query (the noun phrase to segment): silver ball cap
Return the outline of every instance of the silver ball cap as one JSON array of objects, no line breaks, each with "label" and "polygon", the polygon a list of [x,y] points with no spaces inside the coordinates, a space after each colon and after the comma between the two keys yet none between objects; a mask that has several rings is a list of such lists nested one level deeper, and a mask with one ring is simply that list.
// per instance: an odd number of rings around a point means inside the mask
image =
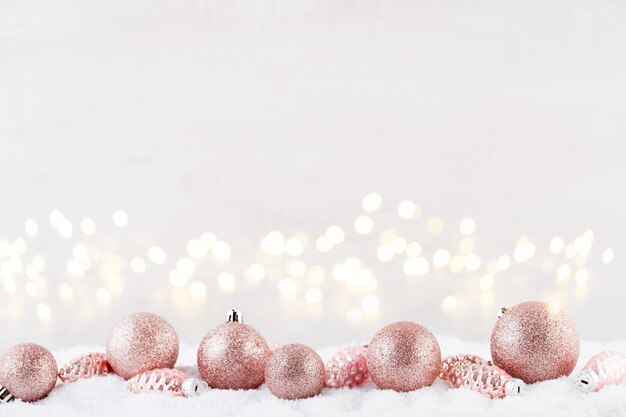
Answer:
[{"label": "silver ball cap", "polygon": [[518,396],[523,392],[526,385],[523,381],[517,378],[510,378],[505,384],[505,393],[507,397]]},{"label": "silver ball cap", "polygon": [[187,378],[183,383],[181,389],[183,393],[187,397],[191,397],[200,395],[208,390],[208,386],[206,382],[199,380],[195,378]]},{"label": "silver ball cap", "polygon": [[227,322],[234,322],[243,323],[243,317],[239,310],[238,310],[234,308],[228,312],[227,317]]},{"label": "silver ball cap", "polygon": [[599,382],[598,380],[599,378],[596,372],[591,369],[584,369],[580,371],[576,379],[576,384],[582,392],[593,392],[597,387]]}]

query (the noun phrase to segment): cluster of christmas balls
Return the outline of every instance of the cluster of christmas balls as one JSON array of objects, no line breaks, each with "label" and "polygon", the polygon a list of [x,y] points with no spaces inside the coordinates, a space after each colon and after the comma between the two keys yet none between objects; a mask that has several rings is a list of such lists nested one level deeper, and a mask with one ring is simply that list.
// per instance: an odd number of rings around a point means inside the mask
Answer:
[{"label": "cluster of christmas balls", "polygon": [[[381,329],[367,345],[348,348],[336,353],[326,365],[314,350],[301,344],[292,344],[270,347],[259,332],[243,322],[237,310],[231,310],[227,322],[216,327],[203,338],[198,348],[197,363],[201,379],[193,378],[174,368],[178,356],[179,342],[173,327],[161,317],[151,313],[136,313],[125,317],[114,326],[108,336],[105,353],[88,353],[70,362],[58,371],[55,359],[44,347],[34,344],[21,344],[10,349],[0,360],[0,404],[16,398],[25,401],[36,401],[46,396],[55,386],[58,377],[66,384],[96,375],[116,374],[127,380],[128,388],[134,392],[158,392],[181,397],[195,396],[208,389],[255,389],[265,382],[270,392],[278,398],[292,400],[315,396],[325,388],[356,387],[371,379],[379,388],[405,392],[430,386],[438,377],[455,387],[466,387],[494,399],[519,394],[527,384],[570,375],[577,363],[579,354],[579,337],[573,324],[562,311],[554,311],[544,302],[524,302],[510,309],[504,309],[491,334],[492,362],[471,354],[460,354],[442,359],[439,344],[431,332],[422,325],[411,322],[396,322]],[[626,382],[626,357],[616,352],[603,352],[590,359],[575,381],[585,391],[597,391],[606,385]]]}]

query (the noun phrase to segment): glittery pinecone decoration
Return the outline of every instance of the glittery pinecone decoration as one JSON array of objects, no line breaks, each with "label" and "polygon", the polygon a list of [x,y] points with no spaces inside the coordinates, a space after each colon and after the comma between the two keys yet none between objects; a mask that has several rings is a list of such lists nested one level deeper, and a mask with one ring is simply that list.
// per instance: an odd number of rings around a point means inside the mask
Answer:
[{"label": "glittery pinecone decoration", "polygon": [[626,382],[626,356],[616,352],[610,351],[605,351],[591,358],[577,376],[576,382],[580,389],[586,392],[593,392],[598,391],[608,385],[616,385]]},{"label": "glittery pinecone decoration", "polygon": [[465,366],[471,364],[490,365],[490,362],[477,355],[467,354],[462,354],[460,355],[450,356],[443,359],[442,362],[442,370],[439,376],[442,380],[449,382],[456,386],[453,380],[453,376],[454,378],[457,370],[460,370],[461,366]]},{"label": "glittery pinecone decoration", "polygon": [[94,375],[103,376],[113,373],[106,354],[102,353],[89,353],[76,358],[62,367],[59,371],[59,378],[64,382],[74,382],[80,379],[89,378]]},{"label": "glittery pinecone decoration", "polygon": [[325,366],[325,386],[335,388],[347,387],[351,388],[361,385],[369,379],[369,375],[366,360],[366,347],[361,346],[344,349],[334,354]]},{"label": "glittery pinecone decoration", "polygon": [[128,389],[135,393],[158,392],[178,397],[189,397],[198,395],[209,388],[206,383],[195,378],[190,378],[181,371],[174,369],[156,369],[139,374],[128,380]]},{"label": "glittery pinecone decoration", "polygon": [[457,355],[445,358],[442,362],[442,370],[440,376],[442,380],[450,382],[456,388],[466,386],[470,389],[493,398],[503,398],[506,396],[518,395],[525,384],[520,380],[512,377],[503,370],[480,357],[475,355]]}]

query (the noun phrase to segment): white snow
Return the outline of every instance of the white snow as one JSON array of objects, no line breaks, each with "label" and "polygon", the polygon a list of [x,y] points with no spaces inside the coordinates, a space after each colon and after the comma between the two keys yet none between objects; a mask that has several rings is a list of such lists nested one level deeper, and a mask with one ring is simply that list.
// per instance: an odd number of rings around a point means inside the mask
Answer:
[{"label": "white snow", "polygon": [[[159,394],[133,394],[127,390],[125,382],[116,376],[92,378],[65,385],[59,384],[48,397],[34,404],[16,402],[0,406],[0,416],[91,416],[135,416],[165,417],[184,416],[221,417],[346,416],[450,416],[454,415],[475,416],[569,416],[626,416],[626,386],[611,386],[597,393],[585,394],[578,391],[572,381],[566,378],[539,383],[529,387],[523,396],[493,401],[468,390],[450,388],[439,380],[431,387],[408,393],[379,390],[370,382],[360,389],[325,389],[320,396],[300,401],[286,401],[273,397],[264,385],[257,390],[243,391],[212,390],[200,397],[187,399],[170,397]],[[475,353],[488,356],[488,345],[464,342],[456,338],[439,336],[443,356],[459,353]],[[603,350],[609,349],[626,352],[626,340],[609,343],[582,342],[579,369],[590,356]],[[189,374],[197,376],[195,364],[196,346],[182,344],[179,358],[179,368]],[[78,346],[53,352],[60,365],[82,353],[103,350],[98,346]],[[330,347],[317,350],[324,360],[328,359],[339,347]]]}]

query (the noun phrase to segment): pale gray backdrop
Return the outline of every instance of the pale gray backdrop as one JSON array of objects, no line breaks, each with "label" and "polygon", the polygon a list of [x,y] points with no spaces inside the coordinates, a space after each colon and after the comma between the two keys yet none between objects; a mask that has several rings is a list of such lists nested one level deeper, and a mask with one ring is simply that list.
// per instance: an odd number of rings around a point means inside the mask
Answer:
[{"label": "pale gray backdrop", "polygon": [[[536,298],[556,303],[573,318],[585,339],[608,340],[624,338],[626,171],[625,163],[626,99],[626,5],[611,1],[269,1],[5,0],[0,4],[0,309],[1,350],[26,339],[54,347],[82,343],[103,343],[110,325],[125,313],[146,309],[163,315],[175,325],[181,339],[194,344],[234,305],[273,342],[300,341],[317,347],[369,338],[376,329],[398,318],[419,321],[435,332],[478,341],[487,340],[498,307]],[[389,263],[377,258],[380,234],[389,229],[422,247],[414,268],[430,267],[424,276],[408,276],[402,268],[408,255],[397,253]],[[187,255],[187,243],[209,231],[230,246],[231,257],[223,263],[208,255],[179,266],[186,273],[169,275]],[[308,236],[302,255],[268,255],[258,245],[270,231]],[[365,213],[361,199],[373,191],[383,196],[381,209],[368,215],[375,225],[367,237],[354,232],[354,218]],[[326,254],[316,250],[316,240],[333,224],[344,230],[345,240]],[[442,247],[475,270],[453,273],[448,264],[435,268],[432,255]],[[401,220],[396,207],[405,198],[420,204],[420,218]],[[357,270],[347,282],[333,278],[333,269],[349,257]],[[477,227],[462,252],[459,224],[469,216]],[[162,266],[149,262],[147,251],[153,246],[164,248],[168,258]],[[80,222],[87,216],[97,224],[94,236],[83,235]],[[551,253],[550,241],[562,236],[568,255]],[[506,254],[513,260],[508,270],[494,271],[494,261]],[[440,217],[444,229],[433,235],[426,228],[431,217]],[[121,228],[114,225],[113,212],[124,209],[129,223]],[[130,268],[133,256],[148,263],[143,274]],[[217,279],[225,271],[235,278],[235,292],[225,293],[230,278]],[[533,256],[522,263],[514,261],[515,245],[522,236],[519,257]],[[246,269],[257,262],[267,274],[247,274]],[[346,278],[346,267],[337,268],[336,276]]]}]

